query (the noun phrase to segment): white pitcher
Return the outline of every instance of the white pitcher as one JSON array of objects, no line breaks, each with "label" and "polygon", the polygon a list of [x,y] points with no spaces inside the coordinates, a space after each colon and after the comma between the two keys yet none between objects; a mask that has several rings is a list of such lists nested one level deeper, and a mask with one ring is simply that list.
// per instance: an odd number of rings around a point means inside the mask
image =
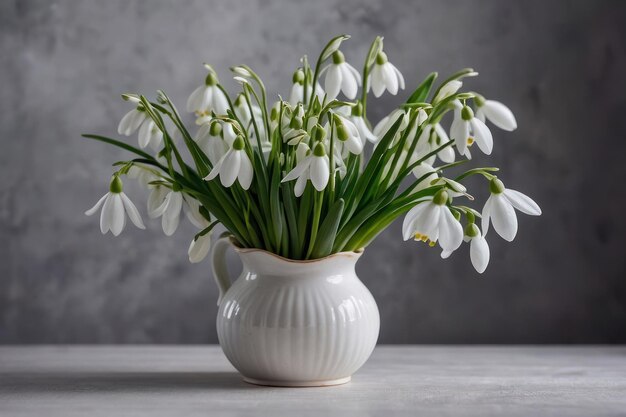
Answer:
[{"label": "white pitcher", "polygon": [[[378,337],[380,321],[377,305],[371,294],[355,274],[355,265],[362,252],[341,252],[321,259],[302,261],[290,260],[263,250],[239,248],[230,238],[221,238],[215,244],[212,255],[213,274],[220,290],[217,330],[219,341],[226,356],[247,382],[262,385],[300,387],[335,385],[349,382],[353,373],[363,365],[373,351]],[[228,248],[234,249],[243,263],[242,275],[231,284],[226,267],[225,255]]]}]

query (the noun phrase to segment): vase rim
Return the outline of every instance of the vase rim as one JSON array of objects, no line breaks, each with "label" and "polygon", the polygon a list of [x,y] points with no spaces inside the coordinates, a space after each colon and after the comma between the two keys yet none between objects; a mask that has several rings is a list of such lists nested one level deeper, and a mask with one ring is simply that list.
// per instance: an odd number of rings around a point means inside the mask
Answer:
[{"label": "vase rim", "polygon": [[272,257],[280,261],[296,264],[310,264],[327,260],[338,257],[345,256],[356,255],[360,257],[364,251],[364,247],[353,251],[346,251],[334,253],[321,258],[302,260],[296,260],[284,257],[264,249],[256,248],[243,248],[240,244],[232,235],[228,235],[228,239],[235,252],[245,254],[259,252],[257,253],[262,253]]}]

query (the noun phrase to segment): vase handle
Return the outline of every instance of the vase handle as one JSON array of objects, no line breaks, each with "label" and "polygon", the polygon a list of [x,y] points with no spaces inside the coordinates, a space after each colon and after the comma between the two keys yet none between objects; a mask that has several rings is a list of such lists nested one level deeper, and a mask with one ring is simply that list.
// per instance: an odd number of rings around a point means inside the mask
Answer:
[{"label": "vase handle", "polygon": [[230,238],[227,236],[217,240],[213,248],[211,258],[212,256],[212,273],[219,290],[219,297],[216,304],[219,306],[225,294],[231,285],[231,280],[228,272],[226,258],[226,251],[231,245]]}]

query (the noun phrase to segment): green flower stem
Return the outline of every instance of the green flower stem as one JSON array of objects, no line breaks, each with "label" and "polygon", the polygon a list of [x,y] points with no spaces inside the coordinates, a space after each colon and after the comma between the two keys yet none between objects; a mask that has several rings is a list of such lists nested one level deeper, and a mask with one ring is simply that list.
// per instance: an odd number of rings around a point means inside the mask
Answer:
[{"label": "green flower stem", "polygon": [[314,198],[313,219],[311,224],[309,245],[306,254],[305,259],[309,259],[314,248],[318,231],[321,214],[322,205],[323,201],[323,192],[314,191]]}]

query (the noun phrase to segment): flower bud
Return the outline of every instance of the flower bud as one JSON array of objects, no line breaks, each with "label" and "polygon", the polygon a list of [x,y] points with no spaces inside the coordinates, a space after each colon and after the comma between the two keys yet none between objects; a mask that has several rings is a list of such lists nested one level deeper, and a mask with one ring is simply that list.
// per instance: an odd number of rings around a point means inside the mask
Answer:
[{"label": "flower bud", "polygon": [[382,51],[380,51],[377,56],[376,59],[376,64],[379,65],[384,65],[388,60],[387,55]]},{"label": "flower bud", "polygon": [[477,226],[473,223],[468,223],[470,224],[467,224],[464,231],[465,235],[471,238],[473,238],[479,236],[480,232],[480,231]]},{"label": "flower bud", "polygon": [[338,50],[332,54],[332,56],[333,64],[337,65],[345,62],[345,58],[342,52]]},{"label": "flower bud", "polygon": [[296,83],[301,85],[304,83],[305,75],[302,69],[299,69],[293,74],[292,81],[295,85]]},{"label": "flower bud", "polygon": [[205,80],[205,84],[208,86],[213,86],[217,84],[218,82],[216,75],[212,72],[209,72],[206,77]]},{"label": "flower bud", "polygon": [[121,193],[123,190],[123,184],[121,180],[118,175],[113,175],[111,180],[110,183],[109,189],[111,193]]},{"label": "flower bud", "polygon": [[356,105],[352,107],[351,114],[352,116],[357,117],[362,117],[363,111],[363,107],[361,102],[359,100]]},{"label": "flower bud", "polygon": [[349,137],[348,131],[343,123],[337,123],[335,127],[336,131],[337,137],[341,142],[346,141]]},{"label": "flower bud", "polygon": [[489,186],[491,194],[501,194],[505,189],[503,182],[496,177],[494,177],[490,182]]},{"label": "flower bud", "polygon": [[232,146],[234,150],[239,150],[237,151],[243,150],[245,146],[245,142],[243,136],[239,135],[238,134],[236,138],[234,141]]},{"label": "flower bud", "polygon": [[442,189],[437,192],[433,198],[433,203],[437,205],[443,205],[447,203],[449,196],[446,190]]},{"label": "flower bud", "polygon": [[474,118],[474,114],[472,109],[468,106],[467,105],[463,107],[461,111],[461,116],[463,120],[468,121]]},{"label": "flower bud", "polygon": [[314,141],[318,142],[323,140],[326,134],[325,130],[321,125],[317,124],[312,128],[311,133],[311,137],[312,137]]},{"label": "flower bud", "polygon": [[313,152],[313,154],[317,157],[322,157],[326,155],[326,151],[324,146],[323,143],[319,142],[315,145]]}]

